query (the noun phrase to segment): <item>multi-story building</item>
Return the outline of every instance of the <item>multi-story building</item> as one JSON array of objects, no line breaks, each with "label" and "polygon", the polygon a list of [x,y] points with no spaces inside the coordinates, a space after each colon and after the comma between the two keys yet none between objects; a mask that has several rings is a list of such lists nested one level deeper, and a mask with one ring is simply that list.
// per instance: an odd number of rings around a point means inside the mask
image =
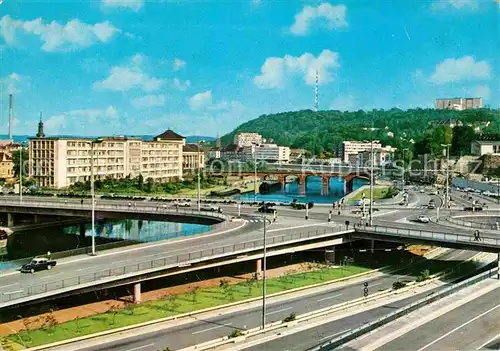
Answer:
[{"label": "multi-story building", "polygon": [[183,146],[183,172],[184,174],[188,173],[192,173],[198,169],[203,169],[205,166],[205,155],[203,151],[199,147],[197,144],[187,144]]},{"label": "multi-story building", "polygon": [[[396,149],[389,146],[384,148],[378,148],[373,150],[373,165],[379,167],[377,166],[382,166],[390,164],[394,161],[394,153]],[[371,150],[369,151],[364,151],[358,154],[358,159],[359,163],[358,166],[367,167],[371,165]]]},{"label": "multi-story building", "polygon": [[9,182],[13,180],[15,175],[14,174],[14,166],[12,158],[12,154],[8,151],[4,149],[3,149],[1,150],[0,151],[0,179],[6,182]]},{"label": "multi-story building", "polygon": [[267,162],[276,163],[288,163],[290,160],[290,147],[279,146],[276,144],[262,144],[257,146],[256,146],[254,150],[255,154],[255,158],[258,160],[262,160]]},{"label": "multi-story building", "polygon": [[220,159],[221,157],[221,149],[220,147],[216,147],[216,148],[211,149],[206,152],[206,159],[210,160],[211,159]]},{"label": "multi-story building", "polygon": [[[372,142],[368,141],[343,141],[339,146],[337,153],[337,157],[341,158],[343,162],[348,162],[352,160],[352,156],[364,151],[371,150],[372,146]],[[380,141],[374,139],[373,144],[373,149],[377,149],[382,147]]]},{"label": "multi-story building", "polygon": [[258,133],[242,133],[235,134],[233,144],[237,146],[237,147],[241,147],[254,145],[258,145],[262,144],[263,140],[262,136]]},{"label": "multi-story building", "polygon": [[240,160],[242,156],[242,149],[236,145],[230,145],[225,147],[220,150],[220,158],[224,160],[229,161]]},{"label": "multi-story building", "polygon": [[500,141],[475,141],[471,143],[471,151],[472,155],[477,156],[481,156],[489,154],[498,155],[500,155]]},{"label": "multi-story building", "polygon": [[75,183],[90,180],[92,164],[95,178],[100,179],[105,178],[120,179],[128,176],[135,177],[141,174],[145,179],[150,178],[156,181],[166,182],[182,178],[182,155],[185,139],[169,129],[151,141],[144,141],[139,138],[121,137],[104,137],[96,139],[83,138],[55,137],[44,138],[43,125],[40,121],[38,137],[29,139],[29,174],[39,186],[63,188]]},{"label": "multi-story building", "polygon": [[435,105],[436,109],[447,109],[458,110],[475,109],[483,107],[483,101],[481,97],[477,98],[460,98],[440,99],[436,99]]}]

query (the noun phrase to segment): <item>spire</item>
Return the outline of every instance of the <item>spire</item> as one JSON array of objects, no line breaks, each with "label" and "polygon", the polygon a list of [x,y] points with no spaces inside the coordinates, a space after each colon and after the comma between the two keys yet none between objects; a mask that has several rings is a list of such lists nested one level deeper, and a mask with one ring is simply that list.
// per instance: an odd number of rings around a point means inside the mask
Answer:
[{"label": "spire", "polygon": [[219,133],[217,133],[216,143],[215,143],[217,148],[220,148],[221,147],[221,143]]},{"label": "spire", "polygon": [[40,119],[38,125],[38,131],[36,135],[37,138],[44,138],[45,136],[43,128],[44,128],[43,122],[42,119],[42,112],[40,112]]}]

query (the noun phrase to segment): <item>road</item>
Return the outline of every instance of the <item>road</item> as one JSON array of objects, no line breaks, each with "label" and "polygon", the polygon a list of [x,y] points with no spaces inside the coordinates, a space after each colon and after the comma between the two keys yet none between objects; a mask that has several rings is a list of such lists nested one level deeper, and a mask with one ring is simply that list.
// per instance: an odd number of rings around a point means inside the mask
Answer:
[{"label": "road", "polygon": [[405,349],[410,345],[412,350],[424,351],[465,350],[498,350],[500,347],[500,287],[499,287],[479,297],[393,340],[379,348],[380,351],[397,351]]},{"label": "road", "polygon": [[[261,322],[261,308],[253,308],[204,320],[197,320],[191,323],[164,330],[158,330],[153,333],[136,336],[134,332],[130,333],[130,337],[126,337],[126,333],[121,335],[121,339],[115,342],[100,345],[95,347],[79,348],[79,350],[89,351],[106,350],[125,350],[140,349],[145,351],[161,349],[167,347],[174,349],[179,349],[228,335],[235,329],[248,329],[259,326]],[[268,323],[281,320],[292,312],[301,314],[358,298],[363,296],[363,287],[361,283],[351,284],[347,283],[345,286],[333,288],[319,293],[304,295],[294,299],[273,303],[272,299],[268,299],[267,318]],[[406,275],[402,271],[402,274],[383,275],[377,278],[367,279],[371,293],[390,288],[395,281],[414,280],[414,277]],[[439,257],[439,259],[461,261],[472,257],[475,253],[468,251],[458,251],[450,250]],[[364,318],[355,318],[356,321],[360,321]],[[388,309],[383,309],[386,313]],[[317,338],[307,338],[313,340]],[[275,350],[285,350],[279,348]],[[263,350],[268,348],[259,348]]]}]

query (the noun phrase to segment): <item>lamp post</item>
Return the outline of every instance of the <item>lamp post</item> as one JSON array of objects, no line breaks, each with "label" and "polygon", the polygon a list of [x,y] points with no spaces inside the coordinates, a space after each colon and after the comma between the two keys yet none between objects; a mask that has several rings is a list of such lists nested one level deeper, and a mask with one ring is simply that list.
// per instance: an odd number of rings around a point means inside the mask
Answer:
[{"label": "lamp post", "polygon": [[197,205],[198,213],[202,212],[201,211],[201,193],[200,195],[201,189],[200,170],[201,165],[200,150],[200,144],[199,140],[197,144],[198,148],[198,152],[197,157],[198,157],[197,168]]},{"label": "lamp post", "polygon": [[446,186],[445,193],[445,209],[448,208],[449,192],[448,194],[449,182],[449,150],[450,144],[441,144],[441,146],[445,148],[444,151],[445,149],[447,159],[446,164],[446,177],[445,188]]},{"label": "lamp post", "polygon": [[23,150],[23,143],[20,143],[19,155],[20,159],[19,164],[19,199],[22,204],[23,198],[22,200],[23,190],[22,182],[23,172],[22,174],[23,166],[22,156]]},{"label": "lamp post", "polygon": [[[374,191],[374,160],[373,139],[373,135],[371,138],[371,149],[370,180],[370,196],[369,217],[369,225],[372,226],[373,224],[373,211]],[[373,131],[373,126],[372,129]]]},{"label": "lamp post", "polygon": [[252,148],[254,156],[254,202],[256,201],[257,193],[257,162],[256,147],[254,143],[252,146]]},{"label": "lamp post", "polygon": [[264,212],[263,219],[264,217],[263,240],[263,250],[262,275],[263,282],[262,287],[263,296],[262,303],[262,329],[265,329],[266,321],[266,271],[267,261],[266,254],[267,250],[266,241],[266,227],[267,223],[266,212]]},{"label": "lamp post", "polygon": [[[101,139],[96,139],[90,141],[91,147],[90,163],[91,173],[91,213],[92,243],[92,256],[96,256],[95,243],[95,193],[94,160],[94,144],[103,142]],[[98,162],[97,163],[97,167],[99,167]]]},{"label": "lamp post", "polygon": [[409,149],[408,148],[404,148],[403,150],[402,148],[402,159],[403,165],[402,169],[401,182],[401,190],[404,191],[405,179],[404,180],[405,170],[405,161],[404,159],[405,151],[409,151]]}]

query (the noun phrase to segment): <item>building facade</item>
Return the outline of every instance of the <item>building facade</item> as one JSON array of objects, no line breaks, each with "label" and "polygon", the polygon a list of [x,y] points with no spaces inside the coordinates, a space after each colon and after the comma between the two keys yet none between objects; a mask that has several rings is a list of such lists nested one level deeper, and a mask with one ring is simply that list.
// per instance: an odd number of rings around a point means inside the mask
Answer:
[{"label": "building facade", "polygon": [[494,155],[500,155],[500,141],[475,141],[471,143],[471,154],[475,156],[481,156],[489,154]]},{"label": "building facade", "polygon": [[[386,165],[391,164],[394,160],[394,152],[397,150],[394,148],[386,147],[384,148],[378,148],[373,150],[373,165],[377,167]],[[369,151],[364,151],[358,154],[359,166],[366,167],[371,166],[371,150]]]},{"label": "building facade", "polygon": [[290,160],[290,147],[279,146],[276,144],[262,144],[257,146],[256,146],[254,150],[256,159],[268,162],[275,163],[288,163]]},{"label": "building facade", "polygon": [[[372,142],[368,141],[343,141],[339,146],[337,153],[337,157],[341,158],[343,162],[350,162],[355,156],[361,152],[371,150],[372,146]],[[373,144],[373,149],[377,149],[382,147],[380,141],[374,139]]]},{"label": "building facade", "polygon": [[207,151],[206,154],[206,159],[210,160],[211,159],[220,159],[221,157],[221,151],[220,147],[217,147]]},{"label": "building facade", "polygon": [[117,179],[124,178],[128,176],[135,177],[141,174],[146,179],[151,178],[156,181],[167,182],[182,178],[183,147],[186,139],[172,131],[168,130],[150,141],[145,141],[138,138],[120,137],[104,137],[96,139],[80,138],[45,138],[41,132],[39,137],[29,139],[29,176],[33,178],[37,185],[46,187],[63,188],[75,183],[90,180],[92,172],[90,168],[92,164],[95,179],[102,179],[106,178]]},{"label": "building facade", "polygon": [[263,140],[263,136],[258,133],[245,133],[241,132],[243,133],[239,133],[234,136],[233,144],[237,146],[238,147],[242,147],[254,145],[258,145],[262,144]]},{"label": "building facade", "polygon": [[481,97],[479,98],[462,98],[440,99],[436,99],[435,105],[436,109],[447,109],[458,110],[475,109],[483,107],[483,101]]},{"label": "building facade", "polygon": [[183,166],[182,166],[184,174],[189,173],[193,173],[198,169],[205,169],[205,155],[203,151],[199,149],[197,144],[187,144],[183,146]]}]

